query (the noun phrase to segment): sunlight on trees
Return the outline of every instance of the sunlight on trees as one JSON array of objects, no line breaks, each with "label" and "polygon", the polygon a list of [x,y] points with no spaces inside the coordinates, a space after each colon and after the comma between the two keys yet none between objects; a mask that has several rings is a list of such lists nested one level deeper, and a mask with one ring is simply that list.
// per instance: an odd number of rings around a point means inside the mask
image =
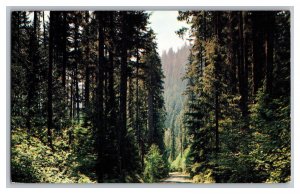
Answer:
[{"label": "sunlight on trees", "polygon": [[184,182],[205,183],[285,183],[291,181],[291,112],[290,11],[178,11],[178,20],[187,22],[191,28],[178,29],[177,34],[181,37],[188,37],[189,44],[185,44],[175,52],[172,48],[158,56],[156,34],[149,26],[149,12],[145,11],[12,11],[11,19],[11,181],[25,183],[145,183],[163,182],[171,176],[183,175],[180,180]]}]

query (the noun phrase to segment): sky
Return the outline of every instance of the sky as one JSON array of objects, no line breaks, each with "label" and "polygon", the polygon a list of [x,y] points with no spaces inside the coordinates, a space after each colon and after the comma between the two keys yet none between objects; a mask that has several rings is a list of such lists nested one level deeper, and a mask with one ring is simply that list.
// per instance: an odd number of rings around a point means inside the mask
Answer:
[{"label": "sky", "polygon": [[[178,11],[147,11],[148,13],[152,13],[149,20],[150,24],[149,25],[154,31],[156,34],[156,39],[158,46],[158,51],[159,55],[162,55],[162,51],[164,50],[168,50],[172,47],[174,51],[177,51],[177,48],[180,48],[186,42],[188,41],[182,39],[174,32],[180,29],[182,27],[189,27],[187,28],[191,27],[183,21],[177,21]],[[49,11],[46,11],[45,14],[46,22],[48,19]],[[30,14],[29,17],[32,21],[33,17],[33,14]]]},{"label": "sky", "polygon": [[168,50],[172,47],[174,51],[177,51],[177,48],[180,48],[186,41],[183,40],[174,32],[180,29],[182,27],[189,27],[189,25],[184,22],[178,21],[177,18],[178,12],[176,11],[153,11],[151,16],[150,17],[149,22],[150,22],[149,26],[153,29],[156,34],[156,37],[158,45],[158,51],[161,56],[163,50]]}]

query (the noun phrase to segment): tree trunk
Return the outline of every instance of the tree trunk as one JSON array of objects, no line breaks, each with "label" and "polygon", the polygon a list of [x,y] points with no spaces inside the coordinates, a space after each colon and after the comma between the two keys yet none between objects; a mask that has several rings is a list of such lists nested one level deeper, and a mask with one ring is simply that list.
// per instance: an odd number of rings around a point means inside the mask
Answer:
[{"label": "tree trunk", "polygon": [[50,11],[50,19],[49,17],[50,23],[49,42],[49,57],[48,76],[48,81],[47,98],[48,96],[47,111],[48,115],[47,120],[47,125],[48,131],[47,129],[48,141],[49,145],[53,151],[52,136],[52,131],[51,131],[53,126],[52,121],[53,114],[52,105],[52,91],[53,85],[52,80],[53,62],[53,34],[54,22],[52,21],[55,21],[53,11]]},{"label": "tree trunk", "polygon": [[150,85],[148,91],[147,103],[148,105],[148,128],[149,138],[148,142],[149,140],[149,145],[153,144],[154,142],[154,122],[153,124],[154,120],[153,117],[154,111],[153,102],[154,104],[153,99],[153,92],[151,88],[152,87],[151,82],[151,74],[150,77]]},{"label": "tree trunk", "polygon": [[240,108],[242,113],[243,118],[247,118],[248,112],[247,102],[248,90],[248,83],[247,85],[248,79],[248,68],[246,63],[247,57],[246,52],[245,54],[246,49],[245,46],[246,41],[244,25],[244,15],[245,13],[241,11],[240,13],[239,11],[239,47],[238,68],[239,92],[241,96],[240,104]]},{"label": "tree trunk", "polygon": [[242,12],[243,30],[243,80],[244,85],[242,89],[243,91],[243,104],[244,108],[242,113],[244,118],[245,118],[245,123],[244,130],[247,130],[248,128],[248,89],[248,50],[247,48],[249,47],[248,42],[248,36],[246,32],[246,27],[247,23],[246,22],[247,16],[247,12],[246,11]]},{"label": "tree trunk", "polygon": [[85,114],[84,125],[87,126],[91,111],[90,110],[90,70],[90,34],[89,13],[87,10],[85,13],[85,17],[86,27],[85,25],[86,31],[86,38],[85,55],[86,55],[85,60],[85,78],[84,95],[84,106]]},{"label": "tree trunk", "polygon": [[173,120],[170,131],[171,133],[171,161],[174,161],[176,156],[175,155],[175,137],[174,126],[175,128],[174,123],[174,122]]},{"label": "tree trunk", "polygon": [[38,48],[37,31],[37,27],[38,23],[37,19],[37,13],[38,12],[34,11],[33,26],[33,32],[30,37],[30,48],[32,48],[30,51],[30,56],[31,66],[27,67],[27,82],[28,86],[27,91],[28,91],[27,98],[27,107],[28,113],[26,117],[26,124],[27,130],[29,135],[31,135],[32,129],[31,131],[32,125],[32,123],[31,123],[34,118],[34,112],[35,107],[34,106],[34,102],[35,98],[37,81],[36,79],[36,75],[35,71],[37,71],[38,55]]},{"label": "tree trunk", "polygon": [[[78,20],[75,20],[75,35],[74,39],[75,43],[74,47],[75,45],[74,51],[75,49],[75,59],[76,59],[74,63],[75,65],[74,79],[75,85],[75,101],[74,101],[76,105],[76,111],[77,121],[79,124],[80,118],[79,112],[80,114],[79,105],[79,88],[78,71],[78,61],[80,60],[79,57],[79,44],[78,40],[79,36],[79,31],[78,33],[79,27]],[[75,17],[78,17],[78,15],[75,15]]]},{"label": "tree trunk", "polygon": [[229,65],[230,77],[231,93],[235,95],[237,93],[236,86],[237,85],[236,74],[235,50],[235,44],[234,31],[234,23],[233,25],[234,19],[234,13],[232,10],[229,14],[229,19],[228,23],[229,27],[229,43],[228,52]]},{"label": "tree trunk", "polygon": [[66,74],[67,58],[67,45],[66,47],[67,41],[67,14],[64,10],[63,15],[63,41],[62,45],[63,53],[62,75],[62,84],[65,91],[66,88]]},{"label": "tree trunk", "polygon": [[141,157],[141,161],[142,167],[143,169],[144,163],[144,162],[142,158],[143,157],[142,154],[141,145],[142,147],[141,134],[139,124],[139,51],[137,47],[136,56],[137,60],[136,65],[136,106],[135,104],[136,110],[135,127],[137,133],[137,137],[138,147],[139,153]]},{"label": "tree trunk", "polygon": [[268,12],[267,15],[266,31],[265,44],[266,72],[266,92],[271,96],[272,96],[272,92],[273,86],[272,88],[273,78],[273,62],[274,38],[275,20],[275,16],[274,12]]},{"label": "tree trunk", "polygon": [[73,113],[73,102],[74,104],[73,99],[74,94],[72,93],[74,93],[73,90],[73,84],[74,86],[73,81],[74,83],[73,79],[74,81],[73,76],[74,78],[73,73],[74,75],[73,70],[72,68],[70,83],[70,119],[72,120],[74,118]]},{"label": "tree trunk", "polygon": [[[217,49],[217,57],[215,65],[215,100],[215,136],[216,144],[215,142],[216,153],[220,152],[219,151],[219,91],[220,89],[219,84],[220,80],[221,82],[219,74],[220,72],[220,67],[221,63],[219,49]],[[220,42],[220,20],[220,12],[216,12],[215,19],[215,33],[217,37],[217,43],[219,46]]]},{"label": "tree trunk", "polygon": [[120,110],[119,121],[120,132],[119,136],[120,156],[120,170],[122,170],[125,166],[126,160],[125,156],[126,156],[124,149],[126,146],[125,138],[127,133],[126,124],[127,126],[126,115],[127,109],[126,105],[127,87],[127,50],[126,46],[127,40],[127,27],[126,29],[127,21],[127,15],[126,11],[122,11],[124,12],[121,12],[122,20],[122,35],[121,66],[120,89]]},{"label": "tree trunk", "polygon": [[97,117],[96,121],[97,135],[97,150],[98,154],[97,165],[96,171],[98,179],[98,182],[103,182],[103,169],[103,161],[104,153],[103,155],[104,136],[103,125],[104,127],[103,120],[103,109],[104,111],[103,102],[103,80],[104,74],[103,76],[104,64],[104,38],[103,15],[101,12],[97,12],[98,22],[99,26],[98,39],[99,43],[98,50],[98,57],[99,61],[97,69],[97,89],[96,102],[97,100],[96,107],[96,113]]},{"label": "tree trunk", "polygon": [[262,76],[265,71],[265,61],[263,44],[265,43],[263,41],[264,37],[263,30],[264,26],[264,22],[261,20],[265,20],[263,14],[259,12],[252,12],[252,32],[253,52],[253,64],[252,68],[253,80],[253,91],[252,89],[253,96],[255,96],[259,88],[261,87],[262,83],[263,76]]},{"label": "tree trunk", "polygon": [[107,107],[109,114],[109,126],[111,127],[112,133],[113,138],[116,138],[116,113],[115,96],[114,83],[115,85],[114,76],[114,62],[115,46],[113,42],[115,36],[114,19],[114,13],[112,12],[110,12],[109,17],[110,39],[110,47],[108,51],[109,53],[109,57],[108,76],[108,102]]},{"label": "tree trunk", "polygon": [[[86,115],[89,108],[89,104],[90,98],[89,99],[90,89],[90,70],[89,66],[90,56],[90,48],[89,43],[90,30],[89,26],[86,26],[87,33],[86,36],[87,41],[86,50],[85,49],[86,53],[85,70],[85,109]],[[85,19],[87,24],[88,24],[89,18],[89,12],[86,12],[86,16]]]},{"label": "tree trunk", "polygon": [[129,128],[133,128],[134,127],[133,122],[134,117],[133,115],[134,111],[133,98],[134,98],[133,93],[133,79],[131,75],[129,75],[128,78],[128,100],[127,104],[128,108],[128,116],[129,122],[128,126]]}]

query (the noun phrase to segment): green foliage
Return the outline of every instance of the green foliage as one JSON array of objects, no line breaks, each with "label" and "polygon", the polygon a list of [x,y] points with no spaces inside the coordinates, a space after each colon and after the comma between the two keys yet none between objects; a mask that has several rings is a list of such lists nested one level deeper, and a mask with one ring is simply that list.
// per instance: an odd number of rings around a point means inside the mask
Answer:
[{"label": "green foliage", "polygon": [[252,114],[251,119],[251,127],[253,131],[253,136],[255,140],[252,146],[253,149],[251,153],[255,160],[255,167],[261,174],[266,174],[267,178],[266,182],[286,182],[290,181],[291,170],[290,172],[291,164],[291,148],[290,119],[290,108],[289,99],[283,98],[274,98],[272,99],[261,90],[259,90],[256,100],[258,102],[252,106],[251,110]]},{"label": "green foliage", "polygon": [[205,172],[201,173],[198,174],[193,177],[193,182],[196,183],[215,183],[215,181],[212,175],[212,171],[213,173],[212,169],[207,169]]},{"label": "green foliage", "polygon": [[[185,92],[186,98],[184,108],[183,127],[187,130],[190,148],[188,171],[193,178],[195,182],[201,183],[208,182],[231,182],[235,183],[266,182],[288,182],[290,178],[291,147],[290,126],[290,21],[290,13],[285,11],[263,12],[238,12],[186,11],[179,13],[179,19],[191,24],[190,34],[194,38],[184,78],[188,81]],[[171,170],[181,170],[182,158],[179,154],[171,166]],[[261,52],[266,48],[271,51],[267,53]],[[269,45],[264,45],[264,41],[270,41]],[[183,30],[179,31],[182,36]],[[253,48],[248,47],[253,44]]]},{"label": "green foliage", "polygon": [[182,159],[181,152],[176,158],[174,161],[173,160],[170,166],[170,171],[174,171],[172,172],[177,171],[182,171],[181,167],[181,163]]},{"label": "green foliage", "polygon": [[[169,50],[163,51],[161,58],[162,63],[165,77],[164,82],[164,96],[166,112],[166,117],[164,125],[167,129],[165,133],[165,137],[164,141],[168,152],[168,156],[171,160],[175,160],[176,155],[178,155],[180,150],[181,144],[180,138],[184,138],[181,136],[186,136],[185,132],[181,134],[181,128],[180,124],[181,114],[183,108],[185,96],[183,95],[186,85],[186,81],[181,79],[183,74],[184,74],[185,70],[184,64],[187,64],[190,47],[186,44],[177,50],[176,53],[171,47]],[[185,145],[184,149],[187,147]]]},{"label": "green foliage", "polygon": [[25,131],[21,129],[16,129],[12,131],[11,141],[12,145],[11,154],[11,164],[12,182],[21,182],[34,183],[38,182],[45,183],[84,183],[95,182],[95,176],[93,170],[95,163],[95,155],[92,154],[89,145],[88,147],[90,135],[89,129],[78,127],[76,127],[74,131],[74,142],[70,145],[68,144],[69,140],[69,135],[65,132],[53,140],[55,151],[53,152],[49,146],[44,144],[41,140],[35,137],[29,137]]},{"label": "green foliage", "polygon": [[[216,12],[212,11],[180,11],[178,19],[185,20],[191,25],[190,34],[191,45],[186,45],[176,52],[171,49],[160,57],[158,53],[153,30],[147,27],[149,15],[146,11],[91,12],[87,11],[51,11],[47,23],[43,11],[14,11],[11,16],[12,25],[11,44],[11,173],[13,182],[78,183],[99,182],[157,182],[168,174],[169,164],[166,158],[170,158],[171,170],[189,172],[195,183],[232,182],[236,183],[261,182],[273,183],[291,181],[290,57],[290,13],[286,11],[261,12],[237,11]],[[188,29],[182,28],[177,33],[181,38]],[[185,71],[184,79],[180,78]]]},{"label": "green foliage", "polygon": [[147,27],[149,15],[146,11],[31,11],[14,11],[11,15],[12,36],[11,47],[11,92],[12,162],[12,180],[19,182],[95,182],[95,172],[98,182],[141,182],[143,160],[147,150],[152,143],[156,143],[165,154],[163,138],[165,115],[163,92],[163,80],[164,76],[155,38],[155,34],[152,29]]},{"label": "green foliage", "polygon": [[180,171],[185,173],[189,171],[190,165],[190,147],[189,147],[185,149],[182,156],[181,157],[181,153],[177,156],[175,160],[171,163],[170,170],[173,171]]},{"label": "green foliage", "polygon": [[145,182],[152,183],[157,182],[168,175],[168,164],[161,154],[159,149],[157,145],[153,144],[152,144],[148,153],[146,156],[145,161],[144,178]]}]

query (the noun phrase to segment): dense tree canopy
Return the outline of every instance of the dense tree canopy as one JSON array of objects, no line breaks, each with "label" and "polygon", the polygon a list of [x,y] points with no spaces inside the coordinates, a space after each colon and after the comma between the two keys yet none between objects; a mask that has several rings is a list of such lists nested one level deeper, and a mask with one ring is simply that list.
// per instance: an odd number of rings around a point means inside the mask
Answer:
[{"label": "dense tree canopy", "polygon": [[[160,58],[156,51],[155,34],[148,26],[149,14],[143,11],[55,11],[45,12],[37,11],[31,12],[17,11],[12,13],[12,126],[12,181],[29,182],[80,182],[84,181],[101,182],[139,182],[143,180],[144,158],[152,144],[158,146],[160,152],[164,152],[163,134],[164,112],[164,102],[162,93],[163,75]],[[52,156],[41,156],[42,152],[48,153]],[[28,169],[21,167],[29,163]],[[160,158],[165,163],[166,159]]]},{"label": "dense tree canopy", "polygon": [[11,178],[13,182],[33,183],[38,182],[50,183],[157,182],[163,181],[171,171],[181,171],[195,183],[273,183],[290,181],[291,177],[290,60],[290,11],[178,11],[178,20],[187,22],[191,27],[178,29],[177,34],[183,38],[186,32],[189,36],[187,43],[176,51],[169,49],[160,56],[157,50],[156,34],[149,26],[150,13],[145,11],[14,11],[11,15]]},{"label": "dense tree canopy", "polygon": [[[290,13],[286,11],[188,11],[179,13],[178,19],[186,21],[191,24],[190,35],[193,40],[189,61],[186,66],[186,73],[184,77],[187,81],[186,93],[187,99],[185,105],[183,123],[188,132],[187,137],[191,140],[190,147],[190,165],[188,169],[196,182],[284,182],[290,181],[291,149],[290,116]],[[184,33],[185,29],[180,29],[178,33]]]}]

